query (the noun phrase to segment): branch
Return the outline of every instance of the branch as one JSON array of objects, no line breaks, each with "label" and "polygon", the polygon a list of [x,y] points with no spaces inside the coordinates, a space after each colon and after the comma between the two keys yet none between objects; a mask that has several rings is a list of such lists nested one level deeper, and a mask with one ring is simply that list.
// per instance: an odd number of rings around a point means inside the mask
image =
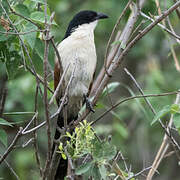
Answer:
[{"label": "branch", "polygon": [[8,32],[0,31],[1,34],[12,35],[24,35],[29,34],[33,32],[43,32],[46,30],[30,30],[32,31],[22,32],[17,32],[19,33],[13,32]]},{"label": "branch", "polygon": [[180,91],[175,91],[173,92],[164,93],[158,94],[151,94],[143,95],[145,94],[141,95],[133,96],[125,98],[114,105],[106,111],[99,116],[96,120],[91,123],[94,124],[102,118],[111,111],[123,103],[130,100],[142,98],[158,97],[173,95],[180,93]]},{"label": "branch", "polygon": [[[167,28],[163,25],[159,23],[157,25],[167,32],[177,40],[177,39],[180,40],[180,36],[179,36],[172,31]],[[146,13],[140,12],[141,16],[142,16],[147,19],[153,22],[155,21],[155,20],[145,14]],[[178,40],[178,42],[179,42],[179,41]]]},{"label": "branch", "polygon": [[[150,167],[145,168],[139,172],[125,179],[127,180],[131,180],[131,179],[143,174],[144,172],[150,170],[148,169],[152,169],[151,165]],[[157,171],[156,170],[156,172],[157,172]]]},{"label": "branch", "polygon": [[51,157],[51,143],[52,145],[51,138],[50,122],[49,111],[49,107],[47,93],[47,79],[48,59],[49,48],[50,38],[50,29],[52,20],[54,16],[54,12],[51,16],[51,19],[50,24],[48,24],[47,19],[47,1],[45,1],[45,6],[44,10],[45,16],[45,31],[46,29],[45,38],[45,42],[44,59],[43,67],[44,77],[44,100],[45,112],[46,126],[48,141],[48,148],[47,157],[46,161],[43,175],[43,179],[45,179],[47,176],[49,172],[50,161]]},{"label": "branch", "polygon": [[[112,62],[116,55],[117,57],[121,52],[121,50],[120,45],[115,45],[117,46],[113,46],[113,47],[109,53],[109,56],[108,54],[107,59],[104,64],[106,64],[106,71],[104,67],[104,65],[102,68],[98,76],[93,84],[90,94],[92,97],[96,93],[98,88],[102,81],[106,73],[109,77],[109,78],[113,75],[109,75],[109,73],[107,71]],[[133,4],[133,7],[131,11],[132,11],[130,15],[127,23],[120,36],[117,32],[117,37],[116,41],[122,42],[122,38],[123,40],[125,35],[125,39],[127,39],[131,33],[132,28],[137,20],[138,14],[137,8],[135,4]],[[121,16],[123,16],[125,12],[123,11],[118,19],[121,20]],[[125,10],[130,6],[127,3]],[[112,29],[116,30],[116,27],[118,25],[115,25],[115,27]],[[105,85],[104,85],[101,90],[102,91],[104,89]],[[128,27],[132,27],[130,29],[126,28]],[[123,43],[127,44],[125,43],[128,43],[124,41]],[[116,24],[118,23],[118,20],[117,22]],[[126,33],[127,31],[127,35]]]},{"label": "branch", "polygon": [[[22,39],[18,33],[19,33],[18,31],[11,20],[8,14],[3,6],[1,2],[0,1],[0,5],[2,9],[7,17],[9,22],[13,28],[14,30],[17,34],[18,38],[20,42],[21,47],[23,47],[27,55],[29,61],[32,67],[31,73],[34,74],[35,78],[36,76],[36,81],[38,85],[40,80],[41,83],[42,81],[39,77],[35,69],[33,62],[31,58],[28,50]],[[9,2],[7,0],[6,0],[7,2],[8,4]],[[27,66],[26,68],[28,69]]]},{"label": "branch", "polygon": [[129,0],[127,4],[120,15],[116,23],[117,24],[115,24],[109,39],[107,45],[105,54],[104,63],[104,67],[107,71],[106,67],[107,65],[107,58],[110,47],[111,44],[117,30],[118,26],[119,25],[122,18],[125,14],[127,10],[128,9],[130,4],[131,4],[132,0]]},{"label": "branch", "polygon": [[[51,163],[50,168],[51,166],[51,171],[49,175],[49,179],[53,179],[55,175],[59,162],[60,158],[60,154],[57,154],[56,150],[58,146],[57,145],[56,143],[55,147],[52,157]],[[69,89],[69,87],[71,84],[72,80],[73,80],[76,67],[76,65],[75,63],[73,70],[69,81],[67,85],[65,90],[64,95],[61,100],[62,100],[57,112],[53,115],[50,117],[53,118],[58,115],[61,111],[63,107],[67,97]],[[65,132],[65,130],[63,134],[61,131],[61,137],[59,139],[62,137]],[[58,125],[56,128],[58,129]]]},{"label": "branch", "polygon": [[49,104],[53,104],[52,103],[54,99],[57,95],[57,94],[59,91],[63,81],[64,77],[68,70],[70,65],[70,62],[65,69],[62,75],[57,87],[52,97],[51,98],[50,102],[49,103]]},{"label": "branch", "polygon": [[[38,170],[39,168],[40,175],[42,178],[42,170],[40,162],[40,158],[38,148],[37,137],[37,133],[35,130],[33,133],[34,140],[33,145],[35,150],[35,154]],[[37,107],[38,99],[37,101],[38,95],[38,87],[36,86],[35,100],[34,107],[34,112],[37,112]],[[37,125],[37,116],[34,120],[34,127],[38,126]]]},{"label": "branch", "polygon": [[[20,179],[14,170],[6,160],[5,161],[4,159],[5,163],[9,169],[15,177],[17,180],[21,180]],[[2,157],[1,154],[0,157]]]},{"label": "branch", "polygon": [[[169,137],[167,133],[165,133],[162,143],[157,153],[153,163],[152,166],[152,167],[149,172],[147,178],[147,180],[151,180],[155,172],[159,166],[160,163],[164,157],[169,147]],[[169,133],[170,133],[170,129],[172,125],[173,121],[173,113],[170,118],[170,120],[168,124],[167,131]],[[175,104],[179,104],[180,99],[180,95],[178,92],[175,102]],[[175,144],[176,148],[178,147]],[[180,151],[179,147],[178,150]]]},{"label": "branch", "polygon": [[[180,148],[178,144],[175,140],[171,135],[169,129],[169,127],[171,127],[173,119],[173,115],[171,115],[171,117],[167,130],[166,128],[162,122],[161,119],[158,120],[161,126],[165,132],[165,136],[164,140],[156,157],[151,169],[149,173],[148,172],[147,180],[151,180],[161,160],[164,156],[164,155],[166,152],[169,145],[169,144],[168,140],[170,139],[173,145],[175,145],[178,150],[180,150]],[[128,74],[135,84],[141,94],[144,95],[142,88],[140,86],[130,72],[125,68],[126,69],[124,69],[127,74]],[[156,111],[155,110],[151,104],[148,99],[144,98],[145,101],[150,108],[154,115],[156,115]],[[179,104],[178,103],[180,96],[180,92],[177,93],[177,97],[175,103],[175,104]],[[159,162],[158,160],[157,160],[159,157],[160,156]],[[156,162],[158,161],[158,163]]]},{"label": "branch", "polygon": [[0,160],[0,164],[3,162],[8,155],[13,149],[13,148],[17,142],[17,141],[21,135],[23,129],[21,126],[18,132],[10,145],[7,149],[2,156]]},{"label": "branch", "polygon": [[[94,94],[94,98],[92,103],[94,104],[97,102],[98,98],[102,92],[104,88],[108,82],[110,78],[116,69],[120,66],[124,59],[124,58],[128,53],[131,48],[143,37],[154,27],[171,13],[180,6],[180,1],[179,1],[176,3],[167,10],[153,22],[149,25],[136,36],[123,50],[121,46],[120,47],[120,48],[116,54],[108,70],[106,75],[104,71],[102,76],[102,74],[101,73],[98,77],[92,90],[93,92],[96,88],[96,90]],[[127,22],[127,24],[125,28],[124,28],[123,32],[124,32],[124,36],[123,41],[122,39],[121,44],[123,43],[125,46],[128,39],[130,36],[130,31],[132,31],[132,27],[133,27],[137,19],[138,15],[139,14],[135,5],[134,4],[134,8],[132,10],[134,14],[133,14],[131,18],[131,15],[128,21],[129,22],[129,26]],[[89,111],[86,113],[76,121],[76,125],[77,124],[89,114]],[[129,29],[127,28],[126,27],[129,27]],[[126,30],[125,33],[124,30],[125,30]],[[122,32],[121,36],[123,34]]]},{"label": "branch", "polygon": [[15,15],[16,15],[24,19],[37,27],[39,28],[37,29],[41,29],[41,27],[29,18],[26,17],[14,11],[11,6],[8,0],[6,0],[7,3],[12,14],[13,13]]}]

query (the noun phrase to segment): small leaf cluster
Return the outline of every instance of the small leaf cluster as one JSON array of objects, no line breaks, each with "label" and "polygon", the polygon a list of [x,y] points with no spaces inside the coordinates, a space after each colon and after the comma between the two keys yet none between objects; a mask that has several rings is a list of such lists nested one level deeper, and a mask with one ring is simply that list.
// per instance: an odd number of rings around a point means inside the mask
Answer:
[{"label": "small leaf cluster", "polygon": [[[106,141],[100,141],[95,135],[95,133],[91,125],[91,123],[88,123],[85,119],[80,125],[80,126],[75,128],[74,132],[71,135],[68,131],[65,136],[66,136],[70,139],[66,141],[66,144],[64,148],[62,143],[60,143],[59,147],[59,151],[64,159],[68,157],[75,161],[76,160],[80,160],[78,159],[84,160],[84,158],[87,158],[88,160],[82,163],[81,164],[81,165],[76,168],[75,173],[78,175],[83,175],[86,177],[92,177],[95,179],[107,179],[109,176],[113,175],[109,172],[111,171],[110,166],[111,161],[115,156],[117,152],[116,147],[111,144],[110,142]],[[67,149],[67,152],[65,152],[65,149]]]},{"label": "small leaf cluster", "polygon": [[[26,0],[21,1],[9,1],[11,6],[11,10],[8,6],[7,1],[3,1],[2,4],[6,11],[9,17],[7,17],[5,13],[1,8],[0,13],[0,31],[5,33],[0,33],[0,63],[5,64],[7,74],[9,79],[14,79],[20,71],[22,74],[23,66],[26,70],[25,64],[27,66],[32,66],[29,62],[29,57],[30,56],[35,67],[38,73],[42,73],[42,64],[44,56],[44,42],[42,39],[42,32],[39,32],[44,30],[45,22],[44,10],[45,6],[44,1]],[[54,60],[54,52],[51,44],[49,55],[49,59]],[[47,22],[49,22],[51,13],[49,8],[47,8]],[[27,53],[24,48],[24,44],[26,47],[29,55]],[[57,25],[54,20],[51,25]],[[20,32],[20,35],[16,34]]]},{"label": "small leaf cluster", "polygon": [[180,104],[173,104],[171,105],[167,105],[162,108],[155,116],[153,119],[152,123],[150,124],[152,125],[156,122],[161,118],[168,114],[173,114],[174,116],[173,120],[174,122],[175,127],[178,129],[180,135],[180,114],[179,116],[180,112]]}]

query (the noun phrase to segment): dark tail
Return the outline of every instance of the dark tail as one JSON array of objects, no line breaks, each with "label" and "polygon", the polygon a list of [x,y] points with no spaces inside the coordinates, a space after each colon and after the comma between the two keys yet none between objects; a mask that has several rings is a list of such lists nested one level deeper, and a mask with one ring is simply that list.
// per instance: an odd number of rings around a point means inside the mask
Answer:
[{"label": "dark tail", "polygon": [[[64,180],[65,176],[67,175],[68,161],[69,160],[63,160],[65,159],[61,158],[57,169],[56,172],[55,179],[53,180]],[[58,115],[57,126],[61,128],[64,127],[64,120],[62,115],[60,114]],[[59,139],[60,135],[61,135],[59,131],[56,129],[55,135],[54,138],[55,140]],[[53,151],[51,152],[54,152],[55,146],[54,144],[53,146]]]},{"label": "dark tail", "polygon": [[[53,180],[64,180],[65,176],[66,177],[68,169],[68,162],[67,158],[65,161],[63,158],[60,158],[60,163],[59,161],[58,167],[56,171],[55,179]],[[61,113],[58,115],[57,126],[61,128],[64,127],[64,119]],[[58,140],[61,134],[60,133],[56,128],[56,130],[54,138],[56,140]],[[72,117],[68,118],[67,121],[68,124],[72,121],[77,119],[77,116],[76,118]],[[52,153],[54,153],[55,145],[56,144],[53,144],[53,148]]]}]

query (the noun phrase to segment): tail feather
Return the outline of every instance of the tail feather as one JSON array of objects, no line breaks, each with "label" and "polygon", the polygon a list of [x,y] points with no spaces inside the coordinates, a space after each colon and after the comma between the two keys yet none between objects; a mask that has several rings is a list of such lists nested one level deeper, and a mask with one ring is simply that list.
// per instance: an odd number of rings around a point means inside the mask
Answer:
[{"label": "tail feather", "polygon": [[[65,176],[66,177],[68,169],[68,162],[67,158],[65,161],[63,158],[61,158],[57,168],[55,178],[54,180],[64,180]],[[63,128],[64,126],[64,119],[61,113],[58,116],[57,125],[59,128]],[[56,129],[55,135],[54,138],[55,140],[59,139],[60,135],[61,136],[60,132]],[[68,125],[71,121],[78,119],[77,118],[77,117],[69,117],[67,120]],[[53,153],[55,148],[55,144],[53,144],[53,146],[52,153]]]}]

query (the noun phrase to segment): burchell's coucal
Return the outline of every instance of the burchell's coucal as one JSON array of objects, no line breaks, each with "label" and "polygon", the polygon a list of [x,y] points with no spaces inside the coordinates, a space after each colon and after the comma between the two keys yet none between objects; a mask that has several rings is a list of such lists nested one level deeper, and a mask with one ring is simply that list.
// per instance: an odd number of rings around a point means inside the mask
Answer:
[{"label": "burchell's coucal", "polygon": [[[54,77],[54,89],[56,89],[61,77],[59,76],[61,75],[60,70],[63,69],[63,70],[69,65],[67,72],[64,78],[65,86],[62,86],[59,91],[56,98],[57,102],[60,102],[60,100],[63,95],[64,89],[67,85],[71,77],[73,72],[74,72],[72,81],[69,87],[68,94],[68,98],[66,106],[67,112],[67,124],[74,120],[78,119],[78,114],[81,108],[84,101],[84,97],[87,97],[89,92],[90,92],[96,67],[96,63],[97,59],[96,54],[96,50],[94,40],[94,30],[97,24],[99,19],[109,18],[108,16],[102,13],[98,13],[94,11],[86,10],[80,12],[76,14],[70,22],[63,40],[60,43],[57,48],[61,59],[61,65],[62,65],[61,69],[56,56],[55,62]],[[55,179],[63,180],[66,175],[67,171],[67,161],[61,158],[58,169],[57,170]],[[62,110],[57,120],[57,124],[60,128],[64,127],[64,120]],[[56,130],[55,139],[58,139],[60,136],[60,132]]]}]

